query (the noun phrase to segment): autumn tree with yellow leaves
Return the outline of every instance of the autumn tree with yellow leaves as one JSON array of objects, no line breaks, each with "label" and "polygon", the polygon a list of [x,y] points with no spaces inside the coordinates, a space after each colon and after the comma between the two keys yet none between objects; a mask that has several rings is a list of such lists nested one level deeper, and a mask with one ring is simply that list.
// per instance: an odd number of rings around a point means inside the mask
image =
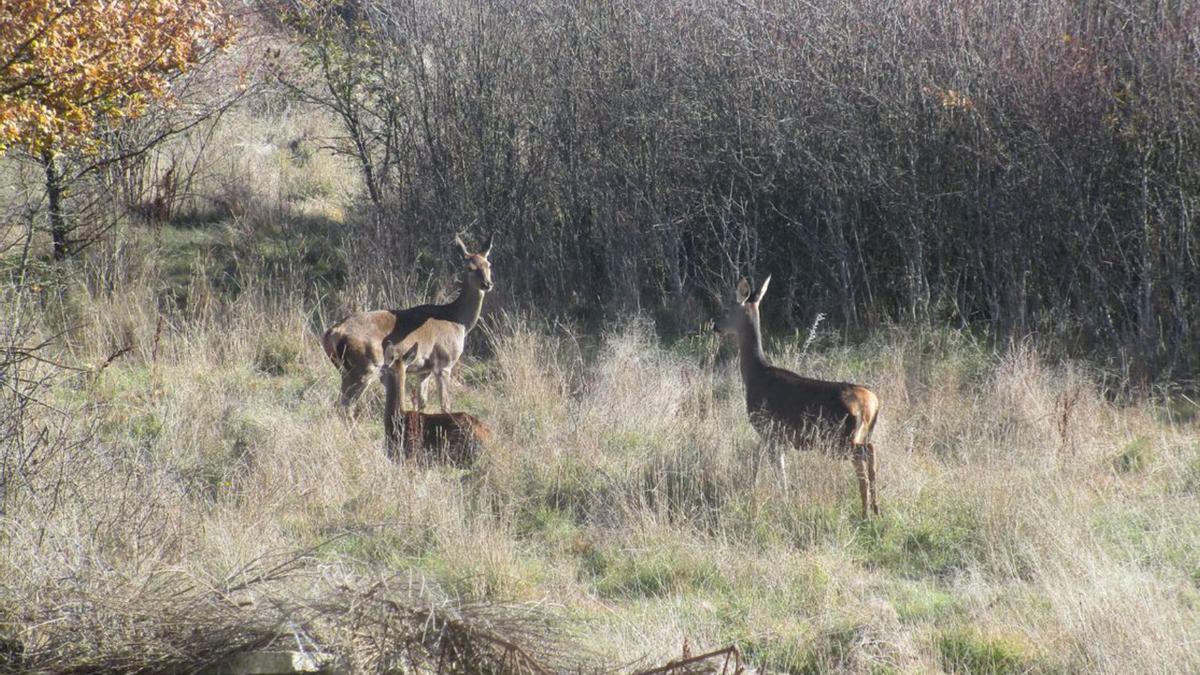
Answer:
[{"label": "autumn tree with yellow leaves", "polygon": [[17,150],[36,158],[44,167],[54,258],[63,260],[70,252],[69,229],[63,209],[65,187],[59,159],[66,152],[92,153],[99,148],[98,131],[145,114],[155,101],[170,100],[172,79],[189,71],[208,53],[225,45],[232,35],[232,22],[217,0],[6,0],[0,10],[0,153]]}]

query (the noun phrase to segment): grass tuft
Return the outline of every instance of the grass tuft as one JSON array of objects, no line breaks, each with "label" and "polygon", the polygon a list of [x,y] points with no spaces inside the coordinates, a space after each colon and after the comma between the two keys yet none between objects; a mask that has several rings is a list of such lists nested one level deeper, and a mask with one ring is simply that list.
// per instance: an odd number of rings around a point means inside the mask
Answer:
[{"label": "grass tuft", "polygon": [[1112,467],[1118,474],[1130,474],[1143,472],[1152,464],[1154,457],[1151,441],[1144,437],[1138,437],[1128,442],[1112,460]]},{"label": "grass tuft", "polygon": [[976,629],[951,629],[940,634],[936,639],[941,665],[947,672],[989,675],[1014,675],[1041,672],[1046,672],[1023,639],[1013,636],[984,634]]}]

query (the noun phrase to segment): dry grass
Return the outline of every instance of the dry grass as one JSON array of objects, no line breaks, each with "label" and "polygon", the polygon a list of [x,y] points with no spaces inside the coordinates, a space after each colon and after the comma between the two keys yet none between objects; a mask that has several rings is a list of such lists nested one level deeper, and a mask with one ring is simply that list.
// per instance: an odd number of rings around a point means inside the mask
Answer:
[{"label": "dry grass", "polygon": [[[959,334],[892,331],[856,347],[831,347],[799,357],[799,344],[772,346],[775,361],[809,374],[869,383],[885,402],[876,441],[882,450],[883,519],[860,523],[849,463],[810,452],[794,455],[787,495],[773,466],[752,469],[760,445],[745,420],[735,368],[709,338],[666,348],[638,321],[594,339],[520,318],[501,318],[472,340],[491,342],[492,356],[466,362],[456,401],[494,426],[498,438],[473,472],[390,465],[373,415],[353,427],[332,414],[337,381],[316,340],[320,312],[299,295],[247,287],[234,302],[213,298],[159,324],[155,294],[160,272],[148,265],[109,291],[82,282],[67,293],[83,324],[56,348],[61,361],[96,366],[121,344],[135,348],[96,375],[60,377],[48,402],[71,413],[65,432],[94,439],[74,453],[50,456],[23,484],[11,483],[0,568],[5,640],[20,642],[34,666],[77,670],[100,664],[153,668],[220,652],[183,637],[197,621],[231,649],[282,638],[309,640],[370,670],[396,664],[407,652],[380,650],[392,638],[349,630],[313,607],[355,607],[343,594],[397,574],[417,576],[455,607],[502,606],[505,617],[530,604],[570,627],[598,663],[659,662],[677,656],[683,637],[695,645],[741,644],[752,662],[779,671],[1166,672],[1200,668],[1193,638],[1200,627],[1200,436],[1194,422],[1171,421],[1159,400],[1114,403],[1080,364],[1049,364],[1030,343],[993,353]],[[283,577],[229,592],[268,560],[300,550]],[[42,308],[39,318],[49,331],[55,312]],[[29,425],[57,423],[48,413]]]},{"label": "dry grass", "polygon": [[[706,335],[664,346],[641,319],[596,336],[522,315],[489,317],[458,373],[454,401],[492,426],[497,437],[473,471],[390,464],[383,454],[377,385],[362,423],[350,425],[334,414],[338,378],[317,344],[320,331],[338,312],[387,302],[397,292],[337,283],[329,242],[281,235],[279,218],[337,219],[350,179],[324,155],[303,156],[285,141],[209,171],[210,192],[252,184],[257,192],[231,222],[115,233],[77,269],[0,293],[3,317],[19,316],[32,337],[57,335],[44,355],[81,372],[28,361],[19,373],[41,399],[2,441],[4,509],[0,522],[0,669],[49,671],[160,670],[271,642],[331,652],[362,671],[424,668],[450,644],[461,672],[497,662],[509,642],[558,669],[661,663],[678,656],[685,637],[695,651],[736,642],[753,664],[775,672],[1172,672],[1200,670],[1200,410],[1160,395],[1128,401],[1103,389],[1101,375],[1082,364],[1052,360],[1031,341],[994,351],[963,332],[893,329],[850,347],[823,333],[810,349],[790,339],[767,346],[773,361],[812,376],[861,382],[877,390],[883,404],[876,440],[882,452],[882,520],[860,522],[852,467],[818,452],[792,454],[788,494],[747,422],[731,348]],[[246,125],[221,145],[266,135],[272,124]],[[395,288],[418,289],[400,268]],[[21,392],[5,386],[5,406]]]}]

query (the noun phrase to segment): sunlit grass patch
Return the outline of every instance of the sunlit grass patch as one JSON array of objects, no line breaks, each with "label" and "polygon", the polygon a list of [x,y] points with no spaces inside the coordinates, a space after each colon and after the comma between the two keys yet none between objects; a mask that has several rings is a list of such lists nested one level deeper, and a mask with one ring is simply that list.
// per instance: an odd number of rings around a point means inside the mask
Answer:
[{"label": "sunlit grass patch", "polygon": [[963,610],[963,600],[948,587],[939,586],[936,582],[904,580],[897,580],[888,587],[888,596],[900,620],[905,623],[918,624],[924,622],[941,622],[959,615]]},{"label": "sunlit grass patch", "polygon": [[1112,458],[1111,463],[1113,470],[1120,474],[1129,474],[1143,472],[1148,469],[1154,460],[1154,454],[1151,441],[1144,437],[1138,437],[1125,444],[1119,452]]},{"label": "sunlit grass patch", "polygon": [[944,578],[965,570],[974,562],[987,543],[984,539],[985,532],[978,514],[971,505],[951,498],[938,498],[928,495],[910,504],[894,505],[883,519],[866,523],[859,529],[857,541],[866,561],[894,573],[913,578],[929,577]]},{"label": "sunlit grass patch", "polygon": [[957,628],[941,632],[936,639],[936,643],[942,667],[948,672],[963,673],[977,673],[989,675],[1013,675],[1031,673],[1054,673],[1058,671],[1045,665],[1025,638],[1015,635],[986,633],[974,628]]},{"label": "sunlit grass patch", "polygon": [[670,594],[688,594],[700,591],[707,593],[718,592],[728,587],[728,583],[715,563],[704,555],[703,550],[665,542],[657,544],[648,540],[629,545],[599,542],[584,548],[579,553],[581,574],[603,598],[652,597]]}]

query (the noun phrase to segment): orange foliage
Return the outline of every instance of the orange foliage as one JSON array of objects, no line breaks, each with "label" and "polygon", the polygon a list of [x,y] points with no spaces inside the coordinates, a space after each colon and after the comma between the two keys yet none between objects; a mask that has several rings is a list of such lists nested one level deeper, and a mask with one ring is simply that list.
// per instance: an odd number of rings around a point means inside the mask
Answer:
[{"label": "orange foliage", "polygon": [[67,147],[88,145],[97,120],[131,118],[143,114],[151,101],[169,96],[171,77],[187,71],[210,50],[224,45],[232,36],[232,24],[217,0],[4,0],[0,9],[0,153],[16,145],[38,155]]}]

